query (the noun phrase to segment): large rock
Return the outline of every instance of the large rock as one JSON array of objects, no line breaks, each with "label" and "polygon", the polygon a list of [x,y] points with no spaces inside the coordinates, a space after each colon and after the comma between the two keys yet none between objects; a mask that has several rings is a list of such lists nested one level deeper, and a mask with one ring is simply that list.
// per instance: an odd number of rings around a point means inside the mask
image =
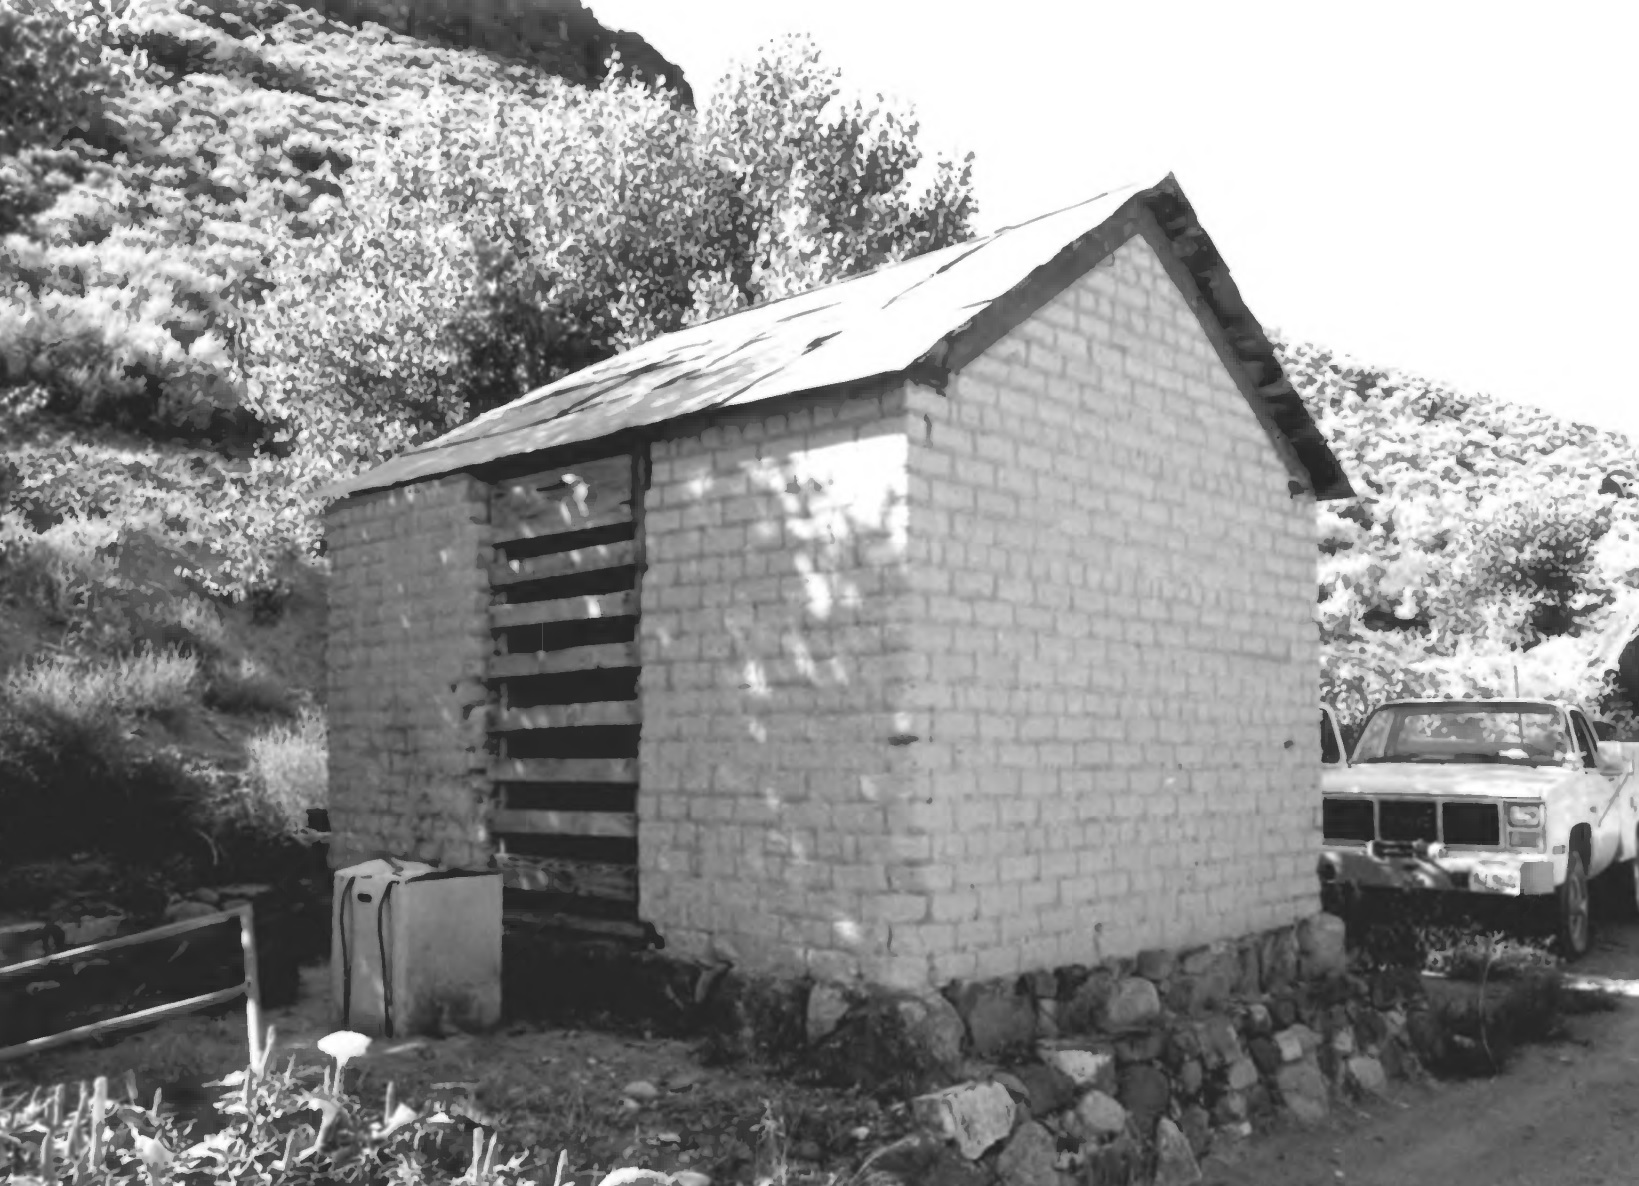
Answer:
[{"label": "large rock", "polygon": [[1345,944],[1345,926],[1343,920],[1335,915],[1323,912],[1307,917],[1298,924],[1296,937],[1299,954],[1298,972],[1304,979],[1311,979],[1347,970],[1347,954]]},{"label": "large rock", "polygon": [[898,1019],[906,1038],[935,1066],[949,1068],[960,1064],[966,1030],[961,1018],[949,1001],[936,993],[923,996],[899,999],[895,1006]]},{"label": "large rock", "polygon": [[1269,1037],[1259,1036],[1251,1039],[1247,1044],[1249,1054],[1256,1065],[1259,1072],[1266,1075],[1273,1075],[1286,1060],[1283,1052],[1275,1040]]},{"label": "large rock", "polygon": [[1281,1031],[1273,1037],[1283,1062],[1290,1063],[1297,1062],[1316,1050],[1320,1043],[1319,1036],[1306,1025],[1296,1024]]},{"label": "large rock", "polygon": [[1155,1137],[1156,1145],[1153,1186],[1194,1186],[1202,1180],[1202,1175],[1189,1139],[1171,1119],[1162,1118],[1157,1124]]},{"label": "large rock", "polygon": [[1077,1091],[1077,1083],[1062,1070],[1052,1064],[1033,1064],[1019,1069],[1015,1077],[1024,1090],[1026,1101],[1033,1116],[1042,1117],[1058,1112],[1074,1102]]},{"label": "large rock", "polygon": [[1160,1059],[1167,1046],[1167,1031],[1153,1027],[1127,1031],[1118,1035],[1113,1043],[1117,1062],[1122,1065],[1138,1062],[1148,1062]]},{"label": "large rock", "polygon": [[806,1036],[810,1045],[823,1041],[835,1031],[850,1008],[850,1001],[842,986],[822,981],[811,985],[806,1005]]},{"label": "large rock", "polygon": [[1076,985],[1059,1012],[1058,1021],[1061,1034],[1090,1033],[1102,1024],[1114,986],[1114,977],[1106,968],[1094,968]]},{"label": "large rock", "polygon": [[1347,1081],[1361,1095],[1380,1096],[1385,1095],[1387,1088],[1387,1080],[1383,1066],[1377,1058],[1366,1056],[1357,1056],[1347,1060],[1345,1066]]},{"label": "large rock", "polygon": [[1204,1071],[1199,1059],[1189,1059],[1179,1066],[1176,1076],[1179,1093],[1187,1098],[1194,1098],[1200,1093],[1204,1080]]},{"label": "large rock", "polygon": [[1211,1118],[1207,1109],[1199,1105],[1191,1105],[1183,1109],[1178,1123],[1197,1158],[1203,1157],[1210,1151],[1212,1136]]},{"label": "large rock", "polygon": [[1105,1146],[1087,1151],[1083,1179],[1086,1186],[1131,1186],[1138,1178],[1142,1163],[1142,1152],[1138,1144],[1131,1136],[1123,1135]]},{"label": "large rock", "polygon": [[1148,1135],[1156,1119],[1165,1113],[1170,1102],[1171,1088],[1166,1074],[1152,1065],[1136,1064],[1123,1069],[1120,1075],[1117,1097],[1138,1126],[1141,1135]]},{"label": "large rock", "polygon": [[1060,1186],[1056,1165],[1057,1150],[1055,1139],[1041,1124],[1032,1121],[1022,1124],[1008,1141],[996,1161],[996,1171],[1002,1186]]},{"label": "large rock", "polygon": [[912,1112],[924,1129],[953,1142],[960,1153],[970,1161],[978,1158],[1009,1135],[1016,1117],[1016,1105],[1006,1087],[994,1082],[962,1084],[912,1099]]},{"label": "large rock", "polygon": [[953,995],[955,1007],[966,1025],[974,1055],[986,1058],[1026,1048],[1034,1041],[1036,1030],[1036,1007],[1034,999],[1011,984],[993,981],[959,985]]},{"label": "large rock", "polygon": [[1257,1083],[1260,1077],[1257,1065],[1251,1057],[1242,1057],[1229,1065],[1226,1081],[1229,1088],[1234,1091],[1245,1091]]},{"label": "large rock", "polygon": [[1203,1061],[1210,1070],[1231,1064],[1245,1055],[1238,1033],[1227,1017],[1215,1016],[1206,1019],[1196,1025]]},{"label": "large rock", "polygon": [[1314,1123],[1324,1119],[1330,1109],[1326,1081],[1318,1065],[1311,1058],[1300,1062],[1284,1065],[1276,1076],[1276,1084],[1287,1108],[1295,1118],[1306,1123]]},{"label": "large rock", "polygon": [[1075,1135],[1088,1140],[1111,1137],[1125,1132],[1128,1119],[1127,1111],[1120,1102],[1095,1088],[1083,1096],[1066,1122],[1066,1127],[1072,1129]]},{"label": "large rock", "polygon": [[1171,976],[1176,966],[1176,955],[1171,949],[1148,949],[1139,953],[1135,962],[1135,970],[1137,975],[1158,984]]},{"label": "large rock", "polygon": [[1294,929],[1283,927],[1266,934],[1260,947],[1259,956],[1263,992],[1273,993],[1289,987],[1296,981],[1298,974],[1298,948]]},{"label": "large rock", "polygon": [[1112,1051],[1104,1048],[1051,1046],[1040,1049],[1039,1053],[1044,1063],[1055,1068],[1067,1076],[1077,1088],[1097,1087],[1108,1092],[1115,1091],[1116,1059]]},{"label": "large rock", "polygon": [[1104,1025],[1111,1030],[1125,1029],[1142,1025],[1157,1017],[1161,1011],[1161,1001],[1154,983],[1141,977],[1128,977],[1119,982],[1109,997],[1104,1016]]}]

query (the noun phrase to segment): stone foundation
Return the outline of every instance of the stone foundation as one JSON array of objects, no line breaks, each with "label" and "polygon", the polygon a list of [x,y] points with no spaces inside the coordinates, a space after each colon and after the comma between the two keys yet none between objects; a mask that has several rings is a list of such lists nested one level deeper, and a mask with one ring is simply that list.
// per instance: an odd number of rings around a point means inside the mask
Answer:
[{"label": "stone foundation", "polygon": [[1384,973],[1366,979],[1348,971],[1341,920],[1321,913],[1299,923],[1235,941],[985,981],[953,983],[937,994],[913,995],[831,982],[744,977],[727,965],[685,964],[660,954],[535,945],[515,934],[508,955],[509,1013],[639,1019],[650,1032],[703,1035],[719,1059],[750,1057],[819,1069],[831,1080],[911,1099],[928,1147],[917,1155],[949,1158],[975,1180],[1009,1184],[1197,1181],[1197,1160],[1222,1143],[1243,1140],[1280,1114],[1309,1124],[1325,1117],[1338,1099],[1380,1094],[1389,1080],[1417,1076],[1450,1036],[1415,973]]}]

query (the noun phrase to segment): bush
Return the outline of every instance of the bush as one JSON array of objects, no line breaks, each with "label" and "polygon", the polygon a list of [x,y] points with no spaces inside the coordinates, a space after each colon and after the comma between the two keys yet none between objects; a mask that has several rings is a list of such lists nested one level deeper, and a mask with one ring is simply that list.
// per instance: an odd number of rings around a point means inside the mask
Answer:
[{"label": "bush", "polygon": [[327,799],[327,742],[325,718],[316,710],[308,708],[302,711],[297,721],[288,726],[274,726],[251,738],[246,747],[250,764],[246,774],[247,791],[261,810],[259,814],[292,830],[305,826],[308,809],[326,806]]}]

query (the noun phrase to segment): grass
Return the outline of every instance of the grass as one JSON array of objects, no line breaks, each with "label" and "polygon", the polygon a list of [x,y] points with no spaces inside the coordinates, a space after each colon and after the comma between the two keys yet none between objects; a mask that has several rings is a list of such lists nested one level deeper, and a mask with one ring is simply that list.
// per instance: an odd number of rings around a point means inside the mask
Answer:
[{"label": "grass", "polygon": [[0,694],[24,711],[50,715],[86,728],[116,728],[144,715],[160,717],[179,712],[192,703],[200,674],[198,657],[174,647],[157,650],[143,649],[128,655],[106,658],[58,653],[37,659],[7,673],[0,683]]},{"label": "grass", "polygon": [[326,806],[327,798],[327,742],[325,718],[313,708],[304,708],[294,723],[274,726],[252,737],[246,746],[249,763],[247,773],[248,791],[258,802],[263,811],[291,828],[305,826],[307,809]]}]

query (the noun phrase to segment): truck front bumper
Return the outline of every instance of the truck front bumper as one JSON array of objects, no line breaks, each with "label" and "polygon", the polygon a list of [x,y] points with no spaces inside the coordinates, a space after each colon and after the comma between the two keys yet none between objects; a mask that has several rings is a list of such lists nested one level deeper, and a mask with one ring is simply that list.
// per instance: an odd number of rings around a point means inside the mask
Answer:
[{"label": "truck front bumper", "polygon": [[1385,852],[1378,846],[1327,845],[1322,850],[1318,872],[1323,884],[1346,884],[1361,888],[1463,892],[1493,896],[1539,896],[1554,893],[1556,882],[1554,862],[1545,855],[1501,852],[1445,852],[1436,858],[1417,853]]}]

